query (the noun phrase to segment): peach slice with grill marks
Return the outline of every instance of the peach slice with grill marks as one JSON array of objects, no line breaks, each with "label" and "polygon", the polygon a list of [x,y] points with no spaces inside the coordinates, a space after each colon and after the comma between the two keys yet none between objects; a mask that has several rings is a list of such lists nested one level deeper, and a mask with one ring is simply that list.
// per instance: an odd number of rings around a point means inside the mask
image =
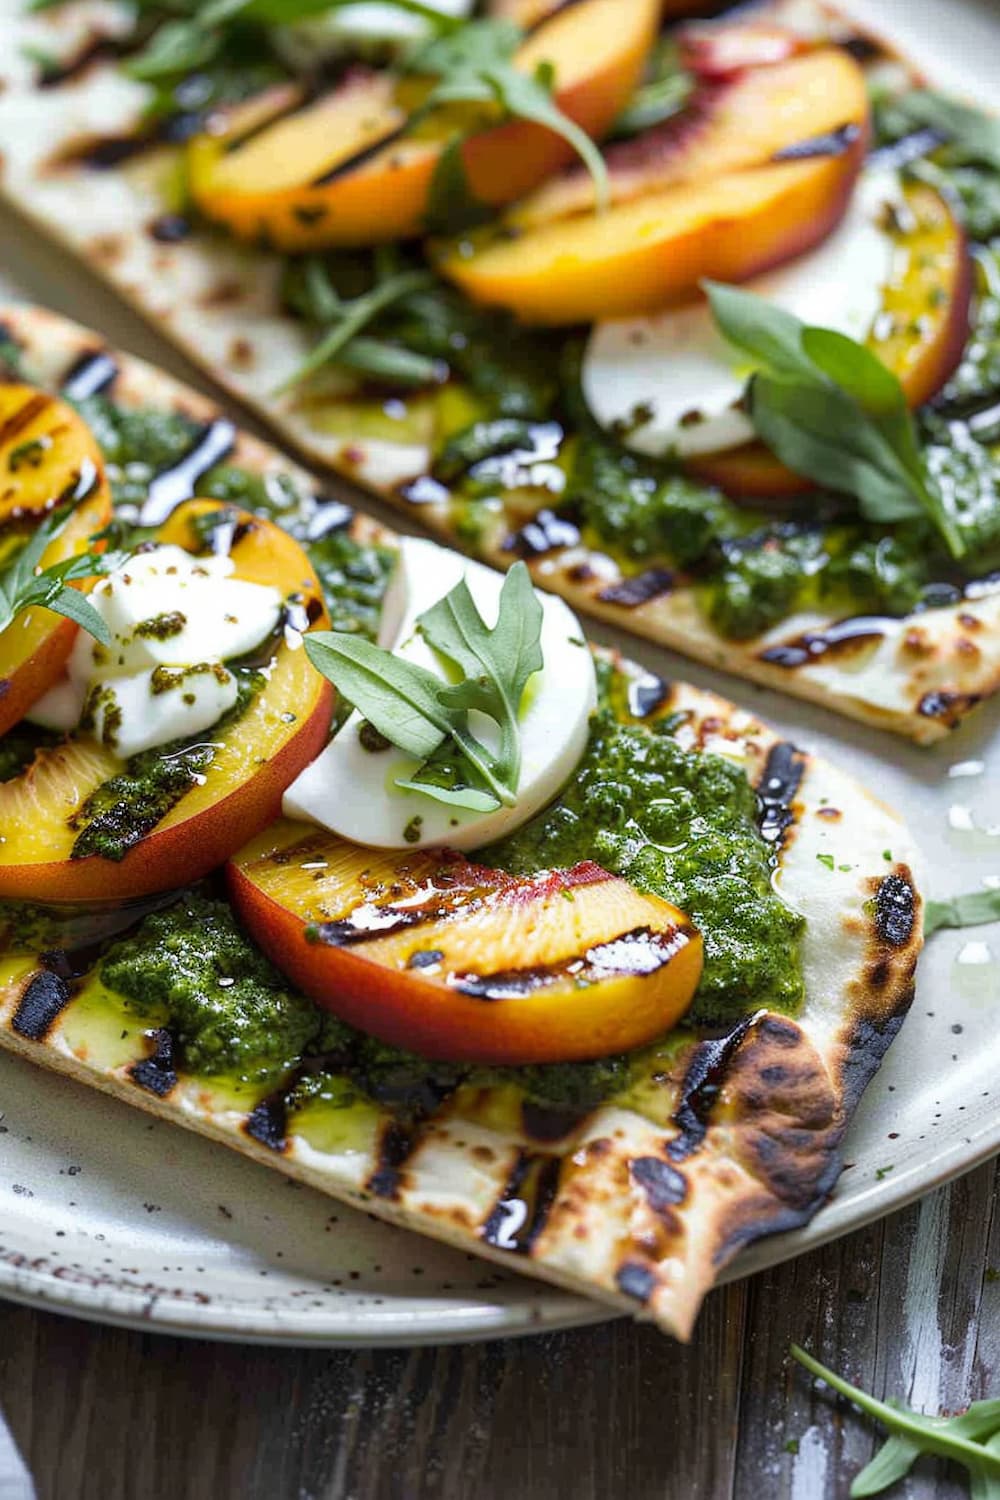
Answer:
[{"label": "peach slice with grill marks", "polygon": [[[11,563],[34,529],[64,507],[72,507],[63,526],[44,551],[40,565],[46,567],[91,549],[91,537],[105,526],[111,515],[111,495],[98,445],[83,420],[67,404],[24,384],[0,384],[0,569]],[[61,675],[73,644],[78,626],[44,607],[20,613],[0,635],[0,735],[16,723]]]},{"label": "peach slice with grill marks", "polygon": [[[121,858],[79,850],[78,837],[88,826],[86,800],[101,787],[124,772],[129,764],[82,734],[40,751],[24,772],[0,785],[0,898],[56,903],[121,901],[176,887],[206,875],[279,813],[283,791],[326,742],[335,699],[332,686],[311,667],[304,652],[282,638],[270,654],[269,675],[243,714],[228,725],[199,737],[210,754],[188,773],[171,753],[180,781],[173,804],[147,824],[135,809]],[[232,552],[236,577],[277,587],[320,629],[328,623],[315,573],[300,545],[270,521],[238,511],[234,520]],[[217,502],[193,501],[178,508],[158,534],[158,540],[198,551],[201,544],[192,524],[199,516],[219,508]],[[112,819],[118,815],[113,807],[101,813]]]},{"label": "peach slice with grill marks", "polygon": [[229,892],[239,916],[261,948],[304,992],[353,1026],[428,1057],[482,1063],[533,1063],[586,1059],[634,1048],[662,1034],[686,1012],[699,982],[703,959],[701,938],[681,911],[589,862],[533,876],[516,876],[472,862],[452,851],[438,849],[393,853],[367,849],[286,820],[269,828],[229,862]]},{"label": "peach slice with grill marks", "polygon": [[[683,183],[705,184],[719,175],[765,165],[786,152],[806,150],[813,141],[818,154],[827,139],[831,148],[868,136],[868,97],[863,71],[847,53],[835,48],[822,48],[769,65],[747,66],[731,75],[704,80],[681,113],[629,140],[611,143],[604,151],[613,203],[625,203]],[[593,181],[573,163],[512,210],[507,223],[513,229],[530,229],[594,209]],[[734,34],[747,28],[731,27]]]},{"label": "peach slice with grill marks", "polygon": [[[312,101],[286,100],[273,91],[266,107],[254,102],[217,115],[207,131],[188,144],[188,167],[192,194],[202,211],[244,240],[264,240],[285,251],[382,242],[419,234],[424,226],[431,183],[443,151],[458,132],[466,136],[461,155],[471,191],[481,203],[500,206],[524,195],[573,156],[572,147],[543,126],[519,118],[496,124],[497,112],[480,105],[455,104],[435,111],[410,133],[406,121],[426,96],[429,81],[361,68],[352,70],[334,89]],[[514,61],[527,74],[546,62],[555,69],[555,100],[562,112],[595,138],[605,132],[633,92],[656,34],[658,0],[580,0],[540,25],[523,43]]]},{"label": "peach slice with grill marks", "polygon": [[526,323],[560,325],[645,313],[693,295],[704,278],[739,283],[807,251],[826,237],[843,215],[862,161],[863,140],[860,135],[839,154],[773,164],[696,183],[686,183],[595,213],[559,220],[519,235],[471,237],[436,245],[434,255],[438,269],[476,302],[505,307]]}]

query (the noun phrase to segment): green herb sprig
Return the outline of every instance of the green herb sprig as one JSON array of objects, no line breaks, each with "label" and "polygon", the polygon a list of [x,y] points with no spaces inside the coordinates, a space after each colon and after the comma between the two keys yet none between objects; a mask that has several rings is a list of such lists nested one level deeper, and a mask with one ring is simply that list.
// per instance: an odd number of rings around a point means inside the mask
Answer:
[{"label": "green herb sprig", "polygon": [[[397,785],[452,805],[483,812],[515,804],[520,773],[521,751],[518,712],[527,681],[543,664],[540,642],[542,611],[525,564],[519,561],[507,573],[501,590],[497,623],[491,630],[481,617],[464,579],[419,618],[418,627],[431,646],[461,674],[455,683],[355,636],[327,632],[307,635],[304,646],[311,662],[357,709],[380,736],[422,762],[412,776],[398,779]],[[474,710],[491,718],[500,730],[499,750],[491,751],[470,731],[469,714]]]},{"label": "green herb sprig", "polygon": [[73,621],[103,644],[109,644],[111,638],[107,625],[83,594],[69,586],[72,582],[87,579],[111,570],[121,560],[117,555],[80,553],[43,568],[39,564],[46,549],[60,533],[67,520],[66,513],[56,515],[39,525],[29,540],[0,575],[0,631],[6,629],[17,615],[30,608],[44,607]]},{"label": "green herb sprig", "polygon": [[882,1402],[832,1372],[798,1346],[792,1344],[791,1353],[800,1364],[887,1429],[891,1435],[872,1461],[855,1478],[850,1489],[851,1500],[877,1495],[907,1475],[918,1457],[927,1454],[951,1460],[967,1468],[970,1485],[970,1500],[1000,1500],[1000,1399],[975,1402],[962,1415],[948,1418],[923,1415],[893,1401]]},{"label": "green herb sprig", "polygon": [[522,29],[507,21],[485,19],[468,23],[451,33],[432,39],[411,56],[408,66],[412,72],[438,79],[411,119],[411,127],[442,104],[479,103],[499,107],[506,115],[539,124],[563,138],[583,161],[593,179],[598,207],[605,208],[609,198],[608,173],[601,152],[584,130],[560,110],[553,97],[555,70],[549,62],[541,61],[532,75],[514,66],[514,56],[523,39]]},{"label": "green herb sprig", "polygon": [[327,328],[305,360],[276,388],[275,395],[284,394],[328,364],[335,363],[361,373],[407,385],[425,385],[439,378],[440,368],[436,363],[383,340],[359,337],[381,312],[419,291],[426,290],[435,283],[431,272],[424,270],[395,270],[389,256],[377,261],[375,285],[355,298],[341,299],[318,258],[311,258],[305,269],[305,295],[314,319]]},{"label": "green herb sprig", "polygon": [[1000,169],[1000,121],[997,117],[932,90],[914,89],[888,100],[887,104],[897,125],[907,125],[913,128],[930,128],[942,136],[952,156],[964,162],[973,162]]},{"label": "green herb sprig", "polygon": [[878,524],[920,519],[932,522],[956,560],[966,553],[966,540],[926,469],[902,387],[894,374],[866,347],[833,330],[806,325],[790,313],[745,290],[715,282],[704,283],[716,323],[727,340],[752,358],[756,368],[747,385],[745,400],[754,429],[777,456],[795,472],[856,498],[863,518]]}]

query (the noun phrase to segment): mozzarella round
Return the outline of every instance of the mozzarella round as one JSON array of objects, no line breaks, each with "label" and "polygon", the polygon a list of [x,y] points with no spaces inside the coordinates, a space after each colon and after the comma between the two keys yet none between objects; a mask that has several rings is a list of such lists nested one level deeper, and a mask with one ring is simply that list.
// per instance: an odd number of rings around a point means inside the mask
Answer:
[{"label": "mozzarella round", "polygon": [[[580,760],[587,742],[590,718],[597,701],[594,663],[575,614],[555,595],[538,594],[544,613],[540,641],[544,666],[527,684],[520,711],[521,765],[515,806],[481,812],[458,808],[394,785],[417,770],[419,762],[394,747],[379,751],[367,750],[359,734],[364,719],[355,711],[327,747],[284,793],[284,815],[314,822],[356,843],[385,849],[445,845],[462,850],[482,846],[510,832],[552,800]],[[482,617],[491,625],[496,621],[503,576],[420,538],[402,538],[398,567],[389,588],[389,615],[396,620],[396,640],[381,644],[444,677],[443,662],[415,629],[417,617],[450,591],[464,576]],[[472,713],[469,727],[485,745],[496,746],[496,725],[486,716]]]},{"label": "mozzarella round", "polygon": [[[348,51],[388,47],[399,49],[430,37],[432,32],[429,22],[422,17],[380,0],[359,0],[353,3],[281,28],[277,35],[278,48],[292,61],[315,63],[317,57],[334,56]],[[474,0],[428,0],[428,4],[443,15],[460,19],[472,14]]]},{"label": "mozzarella round", "polygon": [[135,554],[95,586],[88,599],[107,625],[113,640],[106,647],[83,629],[78,632],[65,675],[32,706],[27,718],[43,727],[69,732],[85,717],[88,731],[125,759],[144,750],[203,733],[234,705],[239,687],[234,676],[220,665],[252,650],[276,630],[284,601],[278,589],[233,577],[234,564],[230,556],[195,557],[178,546],[166,545]]},{"label": "mozzarella round", "polygon": [[[583,361],[582,386],[586,403],[601,427],[614,431],[629,448],[645,454],[690,457],[737,447],[755,438],[751,423],[740,409],[740,399],[753,365],[747,356],[727,343],[716,327],[706,298],[658,314],[598,323],[591,332]],[[746,282],[745,288],[812,325],[832,329],[860,341],[866,337],[882,305],[882,290],[890,274],[895,245],[885,225],[885,206],[902,202],[897,174],[873,169],[862,177],[842,222],[820,246],[784,266]]]}]

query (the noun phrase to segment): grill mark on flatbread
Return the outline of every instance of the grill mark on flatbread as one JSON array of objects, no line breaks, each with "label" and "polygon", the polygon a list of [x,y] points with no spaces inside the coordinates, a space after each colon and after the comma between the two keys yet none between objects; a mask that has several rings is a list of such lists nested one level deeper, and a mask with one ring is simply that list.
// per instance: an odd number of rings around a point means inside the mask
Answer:
[{"label": "grill mark on flatbread", "polygon": [[618,1290],[626,1296],[642,1304],[646,1304],[656,1288],[656,1277],[650,1268],[640,1262],[634,1261],[627,1261],[616,1271],[615,1280]]},{"label": "grill mark on flatbread", "polygon": [[881,880],[875,900],[875,928],[879,938],[892,947],[899,948],[909,943],[913,935],[916,910],[916,895],[910,880],[894,872]]},{"label": "grill mark on flatbread", "polygon": [[260,1101],[249,1114],[243,1127],[247,1135],[274,1152],[283,1153],[288,1149],[287,1128],[288,1112],[285,1092],[281,1090]]},{"label": "grill mark on flatbread", "polygon": [[679,1134],[667,1144],[667,1154],[673,1162],[685,1160],[697,1151],[707,1135],[712,1110],[734,1055],[751,1029],[766,1013],[758,1012],[743,1018],[726,1036],[701,1042],[695,1047],[689,1060],[681,1087],[679,1104],[672,1118]]},{"label": "grill mark on flatbread", "polygon": [[508,537],[503,544],[505,550],[523,558],[537,558],[578,544],[581,537],[580,528],[575,518],[568,514],[544,508],[519,530]]},{"label": "grill mark on flatbread", "polygon": [[415,1144],[415,1134],[400,1121],[391,1120],[384,1125],[379,1137],[377,1164],[366,1183],[367,1190],[375,1197],[390,1200],[398,1199],[402,1185],[402,1169],[413,1151]]},{"label": "grill mark on flatbread", "polygon": [[634,1182],[642,1189],[650,1206],[657,1214],[669,1216],[671,1210],[683,1202],[688,1194],[689,1184],[683,1174],[674,1166],[659,1157],[644,1156],[631,1159],[629,1166],[629,1172]]},{"label": "grill mark on flatbread", "polygon": [[759,820],[760,832],[765,841],[780,849],[784,843],[787,830],[795,822],[794,800],[800,788],[808,757],[789,741],[779,741],[771,747],[757,788],[761,809]]},{"label": "grill mark on flatbread", "polygon": [[232,452],[236,437],[235,426],[226,419],[216,419],[206,426],[190,448],[176,463],[158,472],[149,483],[147,498],[142,507],[139,520],[143,526],[156,526],[162,524],[179,504],[195,496],[197,483],[208,471]]},{"label": "grill mark on flatbread", "polygon": [[788,641],[774,645],[759,653],[762,661],[788,669],[797,668],[821,657],[833,654],[840,656],[849,655],[876,645],[885,637],[887,628],[894,623],[882,617],[857,616],[836,622],[823,630],[806,632]]},{"label": "grill mark on flatbread", "polygon": [[630,714],[635,718],[641,720],[653,717],[665,709],[672,697],[673,691],[672,685],[657,675],[648,673],[629,679],[627,687],[627,701]]},{"label": "grill mark on flatbread", "polygon": [[13,1031],[28,1040],[37,1042],[43,1040],[72,996],[71,986],[63,976],[45,968],[33,974],[26,985],[10,1024]]},{"label": "grill mark on flatbread", "polygon": [[95,395],[109,392],[119,375],[119,364],[107,350],[98,348],[84,353],[75,359],[63,377],[60,388],[63,395],[73,401],[83,401]]},{"label": "grill mark on flatbread", "polygon": [[499,1198],[479,1232],[482,1240],[496,1248],[524,1255],[530,1254],[545,1225],[558,1191],[561,1164],[559,1158],[551,1155],[521,1152]]},{"label": "grill mark on flatbread", "polygon": [[178,1082],[175,1060],[175,1040],[168,1028],[158,1028],[146,1034],[154,1046],[151,1054],[132,1065],[128,1072],[133,1081],[141,1088],[161,1099],[169,1095]]},{"label": "grill mark on flatbread", "polygon": [[956,692],[945,690],[935,690],[925,694],[918,703],[917,712],[922,717],[941,721],[951,728],[956,728],[966,714],[982,700],[982,694]]},{"label": "grill mark on flatbread", "polygon": [[601,590],[597,596],[601,602],[616,605],[628,609],[634,609],[671,592],[674,586],[675,576],[671,570],[661,567],[654,567],[639,573],[625,577]]}]

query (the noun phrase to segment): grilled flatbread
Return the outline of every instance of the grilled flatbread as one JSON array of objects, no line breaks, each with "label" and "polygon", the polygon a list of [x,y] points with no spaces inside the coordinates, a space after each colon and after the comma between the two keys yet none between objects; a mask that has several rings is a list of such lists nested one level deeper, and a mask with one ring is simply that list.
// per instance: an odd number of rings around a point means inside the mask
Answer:
[{"label": "grilled flatbread", "polygon": [[[121,9],[99,1],[25,15],[22,0],[0,0],[0,20],[7,43],[0,65],[0,189],[13,206],[78,254],[217,381],[271,424],[300,451],[403,508],[430,529],[500,566],[525,553],[539,585],[564,594],[576,608],[702,661],[928,744],[942,737],[1000,685],[1000,590],[994,578],[977,583],[956,602],[903,618],[871,617],[863,608],[847,622],[827,606],[794,615],[752,640],[727,639],[707,620],[694,587],[660,565],[634,569],[564,523],[531,527],[527,542],[523,518],[511,513],[476,541],[458,523],[452,498],[443,486],[412,484],[430,471],[433,453],[425,440],[400,442],[351,435],[351,392],[332,381],[318,407],[275,391],[305,357],[313,340],[306,326],[286,313],[281,294],[282,260],[262,249],[244,247],[202,227],[189,234],[178,216],[164,213],[164,183],[176,167],[177,147],[160,140],[140,146],[148,90],[119,71],[114,47],[131,25]],[[783,22],[814,34],[857,40],[857,28],[807,2],[772,6]],[[32,57],[40,53],[60,58],[41,82]],[[877,67],[901,73],[902,64],[869,45]]]},{"label": "grilled flatbread", "polygon": [[[897,816],[835,767],[780,739],[751,714],[706,691],[661,681],[634,665],[618,663],[629,722],[662,721],[691,755],[720,755],[742,766],[758,793],[760,830],[775,850],[774,887],[804,920],[805,1003],[795,1015],[764,1005],[725,1030],[680,1030],[642,1055],[627,1089],[586,1110],[542,1108],[504,1075],[436,1091],[417,1115],[367,1097],[351,1131],[316,1132],[287,1087],[243,1101],[180,1068],[170,1033],[94,1005],[86,978],[66,979],[52,960],[7,956],[0,967],[0,1046],[198,1132],[378,1216],[652,1320],[667,1332],[686,1339],[702,1298],[723,1266],[754,1238],[805,1223],[833,1190],[848,1119],[910,1005],[922,931],[916,850]],[[315,490],[315,482],[267,446],[233,431],[212,405],[153,368],[106,348],[95,335],[38,309],[5,309],[2,321],[25,378],[52,390],[103,387],[122,406],[186,412],[241,467]],[[390,534],[340,512],[359,539],[393,543]]]}]

